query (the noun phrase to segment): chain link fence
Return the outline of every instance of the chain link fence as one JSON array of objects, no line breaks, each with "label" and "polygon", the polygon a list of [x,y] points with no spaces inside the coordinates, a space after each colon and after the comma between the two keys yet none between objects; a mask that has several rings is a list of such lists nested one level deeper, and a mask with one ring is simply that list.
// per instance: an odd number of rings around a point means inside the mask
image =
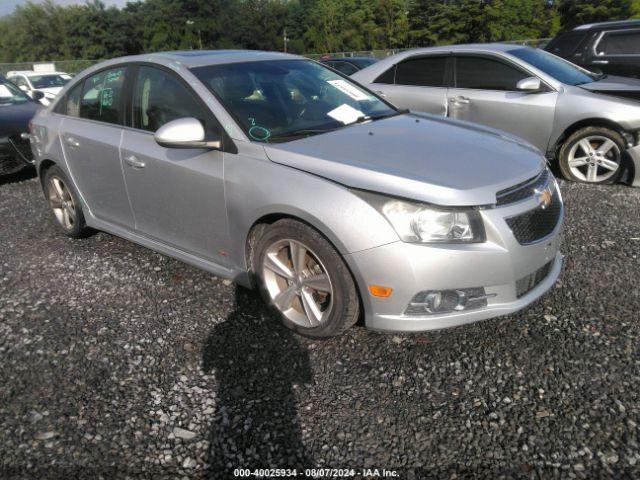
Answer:
[{"label": "chain link fence", "polygon": [[[51,63],[55,65],[55,70],[72,74],[76,74],[88,67],[102,61],[100,60],[65,60],[61,61],[41,62],[1,63],[0,64],[0,74],[5,74],[10,71],[23,70],[33,70],[35,65],[46,63]],[[407,47],[400,49],[387,49],[363,51],[353,51],[326,53],[315,53],[305,54],[306,57],[317,60],[325,56],[342,57],[355,57],[359,56],[370,57],[381,59],[408,49]],[[537,48],[543,48],[551,40],[546,38],[544,39],[529,39],[514,41],[502,42],[504,43],[529,46]]]}]

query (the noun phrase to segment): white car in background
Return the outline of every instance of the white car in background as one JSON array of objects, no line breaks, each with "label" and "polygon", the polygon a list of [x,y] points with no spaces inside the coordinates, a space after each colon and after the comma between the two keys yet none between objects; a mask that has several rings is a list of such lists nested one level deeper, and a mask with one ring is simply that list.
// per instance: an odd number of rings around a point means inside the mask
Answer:
[{"label": "white car in background", "polygon": [[22,90],[33,98],[33,92],[39,91],[45,95],[39,100],[43,105],[48,106],[64,86],[73,77],[65,72],[9,71],[6,77]]}]

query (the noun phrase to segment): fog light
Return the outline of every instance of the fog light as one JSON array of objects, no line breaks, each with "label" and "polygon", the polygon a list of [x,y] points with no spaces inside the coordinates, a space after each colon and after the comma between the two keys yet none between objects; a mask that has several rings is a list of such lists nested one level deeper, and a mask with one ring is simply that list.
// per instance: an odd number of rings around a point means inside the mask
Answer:
[{"label": "fog light", "polygon": [[466,311],[486,307],[488,298],[495,296],[495,294],[487,295],[483,287],[471,288],[445,290],[434,290],[422,291],[415,295],[405,311],[405,315],[414,316],[445,314],[457,311]]}]

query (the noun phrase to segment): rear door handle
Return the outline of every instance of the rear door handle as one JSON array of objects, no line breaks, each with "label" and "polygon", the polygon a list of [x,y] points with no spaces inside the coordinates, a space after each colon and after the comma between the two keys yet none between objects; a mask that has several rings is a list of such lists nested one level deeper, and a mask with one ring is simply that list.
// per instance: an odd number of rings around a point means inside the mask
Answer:
[{"label": "rear door handle", "polygon": [[65,137],[65,142],[69,147],[76,148],[80,147],[80,143],[73,137],[68,136],[70,137]]},{"label": "rear door handle", "polygon": [[144,168],[146,166],[145,162],[139,160],[136,156],[133,155],[125,157],[125,162],[132,167],[138,169]]},{"label": "rear door handle", "polygon": [[606,65],[610,62],[607,60],[593,60],[592,63],[595,64],[599,64]]},{"label": "rear door handle", "polygon": [[469,99],[465,97],[459,96],[460,97],[455,97],[450,99],[450,102],[458,104],[470,104],[470,100]]}]

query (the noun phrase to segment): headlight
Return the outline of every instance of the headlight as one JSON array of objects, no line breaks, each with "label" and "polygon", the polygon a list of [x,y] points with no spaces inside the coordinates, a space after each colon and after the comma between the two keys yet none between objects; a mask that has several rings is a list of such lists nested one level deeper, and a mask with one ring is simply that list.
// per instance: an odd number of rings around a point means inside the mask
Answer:
[{"label": "headlight", "polygon": [[380,211],[391,224],[401,239],[406,242],[415,243],[477,243],[486,241],[485,232],[480,212],[472,209],[447,209],[414,202],[387,197],[366,192],[359,191],[355,193]]}]

